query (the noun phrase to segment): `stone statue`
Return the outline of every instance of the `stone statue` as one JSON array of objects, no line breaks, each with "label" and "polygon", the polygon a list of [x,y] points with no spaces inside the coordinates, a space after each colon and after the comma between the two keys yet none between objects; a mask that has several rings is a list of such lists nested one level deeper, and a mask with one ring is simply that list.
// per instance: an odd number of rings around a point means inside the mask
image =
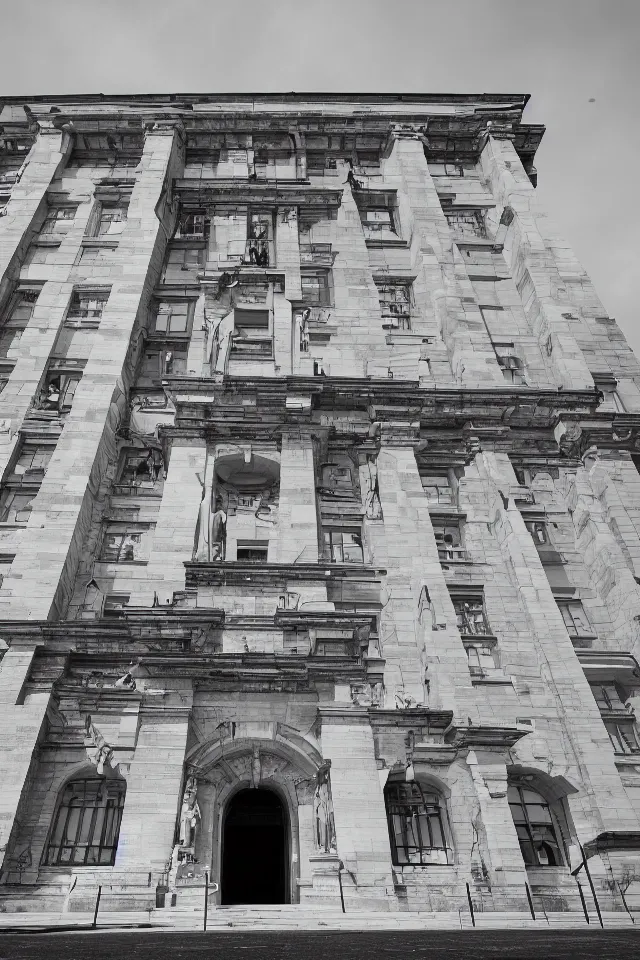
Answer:
[{"label": "stone statue", "polygon": [[330,761],[325,761],[319,768],[316,774],[316,785],[314,795],[314,807],[315,841],[320,851],[326,853],[333,853],[337,852],[333,806],[331,794],[330,779]]},{"label": "stone statue", "polygon": [[382,518],[382,509],[379,496],[378,483],[378,476],[377,465],[371,457],[367,462],[367,473],[365,476],[366,487],[365,498],[365,514],[367,518],[376,520]]},{"label": "stone statue", "polygon": [[227,515],[222,506],[222,498],[216,498],[216,508],[211,518],[210,555],[210,560],[224,560],[226,555],[226,529]]},{"label": "stone statue", "polygon": [[201,481],[202,487],[202,497],[200,505],[196,530],[193,557],[193,561],[207,562],[215,560],[224,560],[226,551],[226,527],[227,515],[223,508],[222,497],[214,497],[214,480],[213,471],[205,470],[205,478]]},{"label": "stone statue", "polygon": [[258,745],[254,745],[252,754],[251,765],[251,788],[258,788],[260,784],[262,776],[262,764]]},{"label": "stone statue", "polygon": [[90,715],[87,715],[85,723],[85,746],[89,760],[95,765],[99,775],[103,775],[105,765],[109,764],[113,769],[117,769],[119,763],[115,760],[113,748],[108,744],[103,736],[93,723]]},{"label": "stone statue", "polygon": [[201,815],[197,800],[197,782],[195,777],[189,776],[187,780],[182,803],[180,815],[180,830],[179,843],[181,848],[193,848],[195,843],[197,824],[201,819]]},{"label": "stone statue", "polygon": [[224,374],[226,370],[235,323],[234,311],[232,309],[223,316],[217,316],[212,319],[206,318],[206,326],[208,338],[207,359],[211,366],[211,372]]}]

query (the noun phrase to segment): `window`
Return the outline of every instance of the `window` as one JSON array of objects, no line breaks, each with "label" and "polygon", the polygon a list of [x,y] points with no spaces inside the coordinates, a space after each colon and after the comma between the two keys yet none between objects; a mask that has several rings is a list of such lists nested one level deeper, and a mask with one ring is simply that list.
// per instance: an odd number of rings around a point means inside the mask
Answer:
[{"label": "window", "polygon": [[302,299],[305,305],[310,306],[329,306],[331,301],[330,292],[329,276],[327,271],[316,271],[302,270],[301,275]]},{"label": "window", "polygon": [[162,348],[153,345],[144,351],[140,377],[158,381],[167,376],[179,376],[185,374],[187,369],[187,348],[180,345]]},{"label": "window", "polygon": [[271,213],[248,213],[248,229],[245,253],[245,262],[261,267],[274,266],[273,245],[273,219]]},{"label": "window", "polygon": [[127,216],[127,206],[123,205],[111,205],[101,204],[93,236],[99,237],[108,237],[117,236],[121,234],[125,228]]},{"label": "window", "polygon": [[457,627],[461,634],[472,635],[491,635],[484,608],[483,596],[475,596],[464,597],[452,597],[453,604],[457,620]]},{"label": "window", "polygon": [[38,493],[37,489],[25,491],[16,488],[8,487],[3,490],[0,496],[0,522],[22,524],[28,522],[32,508],[32,503]]},{"label": "window", "polygon": [[561,866],[563,861],[555,826],[549,805],[539,793],[528,785],[512,784],[508,788],[508,800],[519,841],[522,856],[526,866]]},{"label": "window", "polygon": [[65,414],[70,410],[76,390],[81,379],[81,371],[65,372],[49,371],[43,388],[37,401],[36,408],[41,410],[59,414]]},{"label": "window", "polygon": [[143,490],[158,490],[164,478],[164,463],[161,451],[156,448],[130,450],[125,454],[117,486],[119,493],[129,492],[121,489],[125,487],[134,488],[132,492]]},{"label": "window", "polygon": [[495,671],[497,667],[494,655],[494,648],[492,644],[486,643],[465,643],[468,660],[470,675],[477,677],[485,677]]},{"label": "window", "polygon": [[256,309],[236,308],[234,312],[234,335],[231,353],[234,359],[270,359],[273,354],[273,346],[270,328],[270,311],[262,309]]},{"label": "window", "polygon": [[626,721],[622,720],[614,721],[610,720],[606,720],[604,724],[616,754],[636,754],[640,753],[640,744],[634,722],[631,718]]},{"label": "window", "polygon": [[69,230],[73,223],[77,210],[77,206],[65,206],[50,209],[47,214],[42,228],[40,234],[42,236],[51,236],[60,237],[65,235]]},{"label": "window", "polygon": [[366,207],[360,211],[361,222],[364,230],[365,236],[374,238],[386,235],[396,235],[396,231],[392,209],[385,207]]},{"label": "window", "polygon": [[511,384],[520,385],[525,385],[524,370],[523,362],[515,353],[515,349],[513,343],[502,343],[492,342],[497,362],[501,369],[505,380]]},{"label": "window", "polygon": [[362,536],[360,531],[355,529],[342,529],[332,528],[323,530],[324,552],[324,557],[332,562],[339,563],[364,563]]},{"label": "window", "polygon": [[590,624],[585,611],[580,601],[576,600],[566,600],[556,599],[557,605],[562,615],[565,625],[570,636],[574,637],[585,636],[594,636],[594,631]]},{"label": "window", "polygon": [[590,683],[591,689],[597,704],[601,712],[617,710],[625,710],[625,707],[619,696],[615,683]]},{"label": "window", "polygon": [[109,297],[109,290],[96,291],[79,290],[73,292],[69,309],[67,315],[67,320],[99,320]]},{"label": "window", "polygon": [[173,246],[169,249],[165,264],[163,281],[169,283],[185,283],[195,279],[197,275],[203,268],[205,260],[205,249],[194,246]]},{"label": "window", "polygon": [[113,593],[106,596],[103,609],[103,617],[122,617],[124,613],[124,608],[128,605],[130,598],[130,594],[119,594]]},{"label": "window", "polygon": [[384,793],[392,855],[392,860],[395,865],[431,865],[435,863],[446,864],[451,862],[452,851],[447,841],[447,832],[445,828],[446,815],[439,795],[434,792],[427,792],[416,782],[388,781],[385,787]]},{"label": "window", "polygon": [[449,482],[449,476],[444,472],[441,473],[431,473],[421,474],[421,480],[424,492],[429,503],[441,505],[454,505],[454,491]]},{"label": "window", "polygon": [[486,237],[486,230],[483,210],[457,210],[445,209],[445,215],[450,228],[455,235],[462,238],[482,238]]},{"label": "window", "polygon": [[160,301],[155,319],[154,334],[188,336],[192,310],[192,301],[169,300],[170,301]]},{"label": "window", "polygon": [[31,475],[43,476],[51,458],[55,448],[54,444],[48,445],[38,445],[30,443],[24,443],[21,449],[17,460],[13,469],[12,476],[28,478]]},{"label": "window", "polygon": [[449,560],[464,559],[465,553],[461,545],[461,532],[460,523],[456,521],[444,521],[434,520],[433,525],[434,534],[437,546],[439,559],[443,561]]},{"label": "window", "polygon": [[140,526],[134,527],[122,523],[115,522],[106,524],[100,559],[106,562],[118,563],[123,562],[135,562],[147,559],[148,536],[149,528]]},{"label": "window", "polygon": [[2,325],[0,332],[0,358],[6,358],[10,349],[17,346],[21,338],[22,333],[26,328],[33,314],[40,290],[25,289],[17,291],[10,304],[7,318]]},{"label": "window", "polygon": [[183,239],[194,239],[205,240],[206,219],[204,210],[182,213],[176,234],[176,237]]},{"label": "window", "polygon": [[59,800],[43,863],[48,866],[67,865],[79,866],[114,865],[126,790],[125,781],[118,779],[87,778],[70,782],[64,787]]},{"label": "window", "polygon": [[624,405],[617,391],[617,381],[613,379],[611,380],[600,380],[594,376],[595,387],[604,394],[604,399],[600,404],[598,408],[598,412],[626,412]]},{"label": "window", "polygon": [[411,327],[410,317],[411,307],[411,282],[390,282],[388,283],[378,283],[377,286],[383,322],[383,326],[409,331]]},{"label": "window", "polygon": [[237,545],[237,562],[263,563],[267,563],[268,549],[268,543],[259,541],[253,542],[249,542],[239,541]]}]

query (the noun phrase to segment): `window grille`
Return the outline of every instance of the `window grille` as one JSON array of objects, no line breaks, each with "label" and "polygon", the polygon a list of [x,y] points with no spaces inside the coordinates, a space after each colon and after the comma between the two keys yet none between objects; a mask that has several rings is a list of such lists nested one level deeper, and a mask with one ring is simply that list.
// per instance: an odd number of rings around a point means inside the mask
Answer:
[{"label": "window grille", "polygon": [[324,546],[324,554],[326,558],[335,563],[364,563],[364,558],[362,538],[361,532],[355,530],[331,528],[323,530]]},{"label": "window grille", "polygon": [[46,851],[44,862],[47,866],[71,865],[78,866],[114,865],[127,785],[121,780],[88,779],[71,781],[64,788],[60,797]]},{"label": "window grille", "polygon": [[383,283],[377,284],[378,293],[383,321],[383,325],[398,329],[410,331],[411,327],[410,317],[411,311],[411,284],[403,282]]},{"label": "window grille", "polygon": [[550,807],[544,798],[535,790],[528,786],[513,784],[508,787],[508,800],[519,841],[522,855],[526,866],[562,866],[563,860]]},{"label": "window grille", "polygon": [[468,635],[491,635],[484,609],[483,597],[469,597],[467,598],[452,598],[457,620],[457,626],[460,633]]},{"label": "window grille", "polygon": [[562,615],[565,625],[570,636],[574,637],[585,636],[594,636],[594,631],[590,624],[585,611],[580,601],[574,600],[556,600],[557,605]]},{"label": "window grille", "polygon": [[[425,792],[417,782],[392,782],[387,783],[384,792],[393,863],[398,865],[450,863],[452,852],[447,841],[447,832],[445,828],[445,812],[439,795],[434,792]],[[439,852],[441,857],[433,856]]]}]

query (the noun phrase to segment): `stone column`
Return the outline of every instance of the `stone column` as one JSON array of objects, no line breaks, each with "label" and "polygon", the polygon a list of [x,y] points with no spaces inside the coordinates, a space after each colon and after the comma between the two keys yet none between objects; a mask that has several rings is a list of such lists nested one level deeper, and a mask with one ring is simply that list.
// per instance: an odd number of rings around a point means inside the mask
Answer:
[{"label": "stone column", "polygon": [[580,792],[568,797],[579,840],[585,843],[603,830],[639,830],[638,819],[615,766],[613,750],[591,691],[565,626],[537,551],[520,512],[510,498],[505,509],[500,492],[506,497],[517,482],[508,455],[483,452],[476,456],[477,467],[492,493],[491,524],[525,608],[536,641],[538,660],[542,664],[547,686],[556,704],[564,736],[552,739],[550,726],[548,747],[554,774],[563,773],[569,781],[579,786]]},{"label": "stone column", "polygon": [[183,774],[189,719],[193,696],[190,683],[177,681],[171,683],[154,678],[154,686],[164,683],[172,688],[159,705],[147,703],[141,707],[140,726],[136,749],[127,780],[127,791],[114,870],[141,874],[149,871],[156,875],[162,873],[172,853],[175,828],[182,798]]},{"label": "stone column", "polygon": [[491,385],[504,386],[504,380],[478,306],[460,253],[455,244],[433,180],[429,171],[424,149],[424,136],[410,130],[392,130],[390,137],[390,153],[385,162],[384,172],[391,185],[397,183],[403,234],[411,238],[411,265],[418,275],[414,285],[416,305],[423,321],[432,321],[446,345],[454,377],[462,386],[484,388]]},{"label": "stone column", "polygon": [[480,809],[481,823],[485,833],[489,860],[487,867],[490,872],[492,891],[495,897],[514,896],[524,900],[527,877],[518,839],[507,797],[507,769],[503,757],[488,750],[479,749],[468,753],[467,759]]},{"label": "stone column", "polygon": [[293,428],[283,429],[282,440],[278,535],[275,562],[282,563],[316,563],[318,558],[318,528],[316,502],[313,441],[308,430]]},{"label": "stone column", "polygon": [[493,211],[496,242],[504,242],[504,254],[521,297],[526,316],[558,385],[568,389],[593,389],[593,380],[576,339],[580,332],[579,308],[582,301],[583,283],[576,284],[580,298],[573,302],[572,281],[580,278],[580,271],[588,279],[582,268],[569,270],[570,280],[561,274],[553,252],[556,247],[566,248],[566,244],[558,239],[555,228],[540,206],[534,189],[517,154],[511,139],[489,135],[481,155],[482,171],[499,206]]},{"label": "stone column", "polygon": [[300,258],[297,207],[278,207],[276,218],[276,243],[277,271],[285,273],[285,287],[284,294],[274,294],[274,354],[276,375],[289,375],[293,372],[292,365],[292,344],[293,326],[291,301],[299,301],[302,297],[300,273]]},{"label": "stone column", "polygon": [[167,475],[164,483],[162,499],[151,544],[149,561],[138,582],[138,590],[131,595],[130,605],[150,606],[153,600],[153,592],[157,593],[160,604],[171,601],[174,591],[184,590],[185,582],[184,563],[193,559],[194,541],[203,491],[207,461],[206,443],[204,439],[175,438],[172,442]]},{"label": "stone column", "polygon": [[[338,854],[346,869],[353,873],[357,881],[357,889],[353,894],[364,909],[367,902],[378,909],[394,908],[391,855],[385,805],[375,758],[375,748],[367,711],[353,708],[336,707],[319,707],[323,756],[331,761],[331,784]],[[344,880],[346,891],[354,889],[349,876],[345,873]]]},{"label": "stone column", "polygon": [[157,124],[147,133],[139,172],[129,206],[127,224],[120,238],[116,257],[121,272],[113,283],[74,401],[43,482],[11,570],[0,590],[0,617],[7,619],[45,619],[63,614],[72,593],[77,561],[91,525],[94,494],[115,451],[114,436],[122,421],[125,408],[123,381],[126,388],[133,371],[131,335],[145,320],[148,301],[160,271],[167,239],[170,235],[176,210],[165,202],[171,179],[179,174],[184,161],[184,135],[180,124]]},{"label": "stone column", "polygon": [[60,128],[54,127],[50,119],[39,121],[39,131],[35,142],[24,162],[0,222],[0,306],[13,282],[17,279],[19,267],[34,234],[41,226],[47,211],[46,193],[52,181],[65,166],[72,149],[74,137],[71,127],[67,124]]},{"label": "stone column", "polygon": [[49,691],[31,696],[27,702],[23,702],[22,691],[31,669],[36,645],[14,642],[0,662],[0,782],[2,786],[0,793],[0,875],[6,866],[6,857],[11,855],[16,826],[22,803],[27,800],[29,773],[37,761],[36,753],[50,699]]},{"label": "stone column", "polygon": [[478,719],[475,693],[471,683],[467,658],[456,624],[456,617],[438,556],[434,533],[412,446],[398,446],[391,437],[397,431],[390,424],[388,444],[384,441],[377,458],[379,490],[383,521],[365,521],[366,541],[372,545],[375,565],[387,568],[386,585],[388,600],[381,614],[380,630],[382,654],[386,661],[385,676],[388,706],[395,706],[395,693],[403,691],[423,703],[425,666],[431,681],[431,705],[443,709],[452,709],[457,722],[467,723],[468,716]]}]

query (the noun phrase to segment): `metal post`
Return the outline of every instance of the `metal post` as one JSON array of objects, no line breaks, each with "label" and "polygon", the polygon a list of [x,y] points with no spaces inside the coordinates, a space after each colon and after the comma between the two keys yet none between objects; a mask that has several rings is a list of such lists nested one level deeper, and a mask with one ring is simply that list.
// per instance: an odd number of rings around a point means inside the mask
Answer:
[{"label": "metal post", "polygon": [[344,899],[342,881],[341,872],[344,866],[342,861],[339,861],[338,872],[339,887],[340,893],[342,912],[346,914]]},{"label": "metal post", "polygon": [[635,924],[635,920],[629,908],[623,891],[618,880],[617,885],[625,908],[631,919],[633,924]]},{"label": "metal post", "polygon": [[102,885],[99,885],[98,890],[95,907],[93,920],[92,924],[92,928],[95,929],[97,924],[97,919],[101,897]]},{"label": "metal post", "polygon": [[580,848],[583,859],[583,863],[593,897],[599,921],[601,928],[603,928],[603,923],[600,909],[596,894],[595,889],[588,865],[587,859],[582,844],[580,844]]},{"label": "metal post", "polygon": [[204,913],[204,918],[203,929],[206,933],[207,928],[208,906],[209,884],[209,874],[208,869],[205,873],[205,890]]},{"label": "metal post", "polygon": [[525,885],[529,907],[531,914],[533,920],[536,921],[536,916],[529,884],[525,881]]},{"label": "metal post", "polygon": [[582,906],[587,924],[590,924],[590,919],[587,908],[586,903],[580,882],[576,879],[577,883],[580,897]]},{"label": "metal post", "polygon": [[473,927],[477,926],[476,925],[475,918],[474,909],[471,896],[469,883],[466,881],[466,888],[468,901],[472,922]]}]

